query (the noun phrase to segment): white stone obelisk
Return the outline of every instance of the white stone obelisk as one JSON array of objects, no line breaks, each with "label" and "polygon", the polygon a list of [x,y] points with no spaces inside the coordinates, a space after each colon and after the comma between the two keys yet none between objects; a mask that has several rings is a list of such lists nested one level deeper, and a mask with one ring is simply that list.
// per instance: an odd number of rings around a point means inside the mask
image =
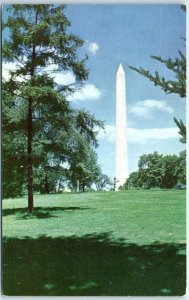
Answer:
[{"label": "white stone obelisk", "polygon": [[126,182],[126,178],[128,178],[128,160],[127,139],[127,127],[126,106],[126,82],[125,73],[121,64],[120,65],[117,72],[116,79],[116,190]]}]

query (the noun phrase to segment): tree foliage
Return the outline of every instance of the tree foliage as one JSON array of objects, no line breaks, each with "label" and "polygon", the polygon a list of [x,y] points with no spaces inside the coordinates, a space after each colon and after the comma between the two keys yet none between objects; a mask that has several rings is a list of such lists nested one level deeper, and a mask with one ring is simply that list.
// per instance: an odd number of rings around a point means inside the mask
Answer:
[{"label": "tree foliage", "polygon": [[104,190],[102,189],[106,188],[106,186],[112,186],[113,184],[110,178],[106,174],[102,174],[103,173],[99,174],[99,175],[96,180],[95,183],[97,190]]},{"label": "tree foliage", "polygon": [[186,136],[187,132],[186,131],[186,127],[182,120],[180,120],[182,119],[178,120],[175,118],[174,117],[174,121],[179,129],[179,134],[181,135],[180,142],[185,143],[186,143]]},{"label": "tree foliage", "polygon": [[[175,76],[175,80],[164,79],[166,78],[164,77],[159,75],[159,74],[156,70],[155,74],[153,74],[148,70],[146,70],[142,68],[137,68],[130,66],[130,70],[131,69],[137,72],[147,78],[154,83],[155,86],[160,86],[163,91],[168,94],[175,93],[173,94],[178,94],[181,98],[185,98],[186,96],[186,58],[183,53],[179,50],[179,57],[175,59],[167,58],[169,59],[163,59],[160,57],[154,56],[150,56],[154,59],[164,64],[169,70],[173,71],[173,72]],[[179,133],[181,136],[180,140],[182,143],[186,143],[186,127],[183,122],[182,120],[178,120],[174,117],[174,122],[175,122],[179,129]]]},{"label": "tree foliage", "polygon": [[[186,98],[186,56],[180,51],[178,51],[178,57],[174,58],[166,58],[166,59],[159,56],[151,56],[153,59],[161,63],[168,69],[172,71],[173,77],[174,79],[171,80],[160,75],[156,70],[154,74],[152,74],[152,72],[141,67],[137,68],[132,66],[130,66],[130,68],[143,76],[147,78],[154,83],[155,86],[159,86],[166,94],[176,94],[180,96],[182,98]],[[181,136],[180,140],[182,143],[186,143],[186,127],[182,120],[178,120],[174,117],[174,122],[175,122],[179,129],[179,133]],[[182,10],[186,12],[186,7],[185,5],[181,5]]]},{"label": "tree foliage", "polygon": [[130,66],[131,69],[135,71],[144,76],[154,83],[155,86],[160,86],[163,91],[168,94],[173,94],[171,93],[177,94],[182,98],[186,98],[186,58],[183,53],[179,50],[179,55],[177,58],[173,59],[172,58],[164,59],[158,56],[150,56],[154,59],[165,65],[165,67],[172,71],[174,75],[175,79],[176,80],[171,80],[167,79],[164,77],[159,75],[157,71],[153,74],[149,71],[142,68],[137,68]]},{"label": "tree foliage", "polygon": [[76,148],[73,153],[73,157],[70,160],[69,173],[69,177],[71,185],[71,187],[75,189],[75,190],[79,189],[79,190],[84,192],[86,188],[90,188],[92,184],[97,181],[96,180],[101,173],[100,165],[99,167],[97,160],[97,155],[93,148],[81,138],[80,137],[80,142],[79,147]]},{"label": "tree foliage", "polygon": [[151,154],[147,154],[143,155],[139,158],[138,166],[139,168],[137,172],[131,173],[126,183],[125,188],[143,188],[147,189],[152,188],[163,188],[167,189],[174,188],[177,183],[181,183],[186,184],[186,151],[181,151],[179,156],[173,155],[162,155],[155,152]]},{"label": "tree foliage", "polygon": [[[86,68],[86,63],[87,57],[80,59],[77,54],[77,49],[83,45],[83,41],[78,37],[68,31],[70,23],[65,14],[65,5],[48,5],[12,5],[8,8],[9,14],[7,21],[3,25],[4,28],[8,28],[10,33],[9,38],[4,40],[3,47],[3,62],[14,62],[16,68],[10,71],[10,78],[3,81],[3,121],[4,149],[3,166],[4,170],[9,170],[4,173],[4,197],[9,189],[9,194],[14,193],[12,188],[8,188],[7,174],[13,172],[19,173],[18,177],[23,179],[23,183],[27,181],[28,193],[28,203],[29,211],[33,210],[33,176],[42,169],[45,179],[50,170],[60,173],[60,164],[66,161],[70,161],[73,156],[74,149],[78,147],[78,139],[73,138],[79,135],[89,144],[97,147],[96,133],[97,135],[97,128],[104,126],[101,121],[96,120],[94,116],[87,112],[82,110],[73,109],[66,97],[82,86],[83,82],[88,78],[88,71]],[[61,85],[56,82],[52,75],[60,71],[64,72],[69,71],[75,76],[75,83],[70,85]],[[10,165],[10,159],[19,163]],[[16,185],[21,186],[20,182],[14,181]],[[12,146],[10,147],[8,141],[12,140]],[[23,164],[23,175],[20,168]],[[28,178],[26,181],[26,172]]]}]

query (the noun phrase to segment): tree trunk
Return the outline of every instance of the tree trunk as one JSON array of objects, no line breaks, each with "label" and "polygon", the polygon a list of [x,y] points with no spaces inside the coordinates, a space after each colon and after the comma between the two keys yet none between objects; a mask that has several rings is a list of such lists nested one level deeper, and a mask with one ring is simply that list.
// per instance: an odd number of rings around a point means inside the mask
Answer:
[{"label": "tree trunk", "polygon": [[[32,127],[33,123],[32,122],[32,104],[33,100],[32,97],[29,97],[28,110],[28,209],[29,213],[32,213],[34,208],[33,195],[33,171],[32,152],[32,134],[33,136]],[[34,44],[32,47],[31,70],[30,75],[31,73],[31,79],[35,74],[35,66],[36,52],[36,48]],[[35,23],[37,26],[37,20],[38,14],[36,11],[36,18]]]},{"label": "tree trunk", "polygon": [[[32,213],[34,208],[33,201],[33,171],[32,152],[32,140],[33,130],[32,116],[32,97],[29,98],[28,109],[28,210],[31,214]],[[35,54],[35,46],[33,46],[32,61],[34,64]],[[34,74],[34,66],[32,66],[31,75],[32,77]]]},{"label": "tree trunk", "polygon": [[30,96],[29,100],[28,111],[28,210],[31,214],[33,211],[33,175],[32,158],[32,99]]},{"label": "tree trunk", "polygon": [[77,186],[76,191],[79,192],[79,180],[77,180]]},{"label": "tree trunk", "polygon": [[85,192],[85,184],[83,182],[82,187],[82,191]]},{"label": "tree trunk", "polygon": [[47,174],[45,177],[45,193],[49,194],[49,188]]}]

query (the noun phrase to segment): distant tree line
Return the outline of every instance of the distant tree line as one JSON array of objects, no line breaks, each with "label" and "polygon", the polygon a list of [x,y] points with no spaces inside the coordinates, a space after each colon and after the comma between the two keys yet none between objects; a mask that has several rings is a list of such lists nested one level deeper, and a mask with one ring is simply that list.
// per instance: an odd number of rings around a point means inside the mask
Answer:
[{"label": "distant tree line", "polygon": [[156,152],[150,154],[146,154],[142,155],[139,159],[138,166],[138,171],[132,172],[126,182],[122,188],[126,189],[137,188],[141,188],[145,189],[156,188],[169,189],[174,188],[177,184],[181,184],[186,185],[186,151],[184,150],[178,155],[163,155]]},{"label": "distant tree line", "polygon": [[[94,148],[92,148],[89,143],[81,139],[80,143],[76,142],[75,148],[68,158],[67,165],[63,164],[58,158],[54,160],[52,155],[48,155],[49,160],[45,163],[34,167],[33,190],[35,192],[40,192],[41,194],[58,193],[70,190],[72,191],[83,192],[93,189],[100,191],[105,189],[106,187],[112,185],[110,178],[105,174],[103,174],[100,166],[98,163],[98,158]],[[7,161],[7,168],[4,168],[3,173],[3,198],[17,197],[21,196],[25,193],[27,193],[27,178],[26,174],[27,170],[24,160],[16,159],[14,156],[12,160],[10,155]],[[7,134],[3,137],[6,138]]]}]

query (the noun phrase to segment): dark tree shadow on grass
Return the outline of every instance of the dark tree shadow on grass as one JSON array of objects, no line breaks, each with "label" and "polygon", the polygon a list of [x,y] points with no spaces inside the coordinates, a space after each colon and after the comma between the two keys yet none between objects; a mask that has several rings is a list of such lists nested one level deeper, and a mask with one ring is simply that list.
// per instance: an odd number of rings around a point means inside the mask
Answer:
[{"label": "dark tree shadow on grass", "polygon": [[71,237],[53,238],[42,236],[37,239],[23,238],[25,239],[5,239],[3,243],[3,294],[8,295],[48,295],[46,296],[82,295],[91,296],[96,295],[119,296],[130,295],[134,296],[155,295],[182,295],[185,293],[186,279],[186,269],[185,244],[176,244],[172,243],[166,244],[155,243],[150,245],[141,246],[134,244],[125,243],[123,240],[115,241],[110,241],[110,236],[108,233],[99,235],[88,235],[80,238],[75,236]]},{"label": "dark tree shadow on grass", "polygon": [[16,215],[17,218],[20,219],[38,218],[39,219],[43,218],[60,217],[55,213],[58,211],[73,211],[89,209],[90,208],[84,207],[78,207],[75,206],[71,207],[36,207],[33,213],[31,214],[30,215],[27,211],[27,208],[21,208],[5,209],[1,212],[3,216]]}]

